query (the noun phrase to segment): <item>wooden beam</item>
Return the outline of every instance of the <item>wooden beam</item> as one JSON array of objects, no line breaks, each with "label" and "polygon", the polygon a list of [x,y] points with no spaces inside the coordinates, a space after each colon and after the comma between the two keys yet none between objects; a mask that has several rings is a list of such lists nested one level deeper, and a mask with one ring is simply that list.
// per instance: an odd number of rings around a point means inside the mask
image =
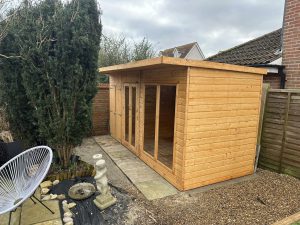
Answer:
[{"label": "wooden beam", "polygon": [[142,60],[123,64],[106,67],[99,68],[99,72],[107,74],[112,74],[118,71],[133,70],[140,70],[148,68],[163,67],[171,66],[192,67],[206,68],[210,69],[230,71],[234,71],[246,73],[251,73],[261,75],[266,75],[268,70],[261,68],[250,67],[219,63],[206,61],[194,60],[185,59],[161,56],[156,58]]}]

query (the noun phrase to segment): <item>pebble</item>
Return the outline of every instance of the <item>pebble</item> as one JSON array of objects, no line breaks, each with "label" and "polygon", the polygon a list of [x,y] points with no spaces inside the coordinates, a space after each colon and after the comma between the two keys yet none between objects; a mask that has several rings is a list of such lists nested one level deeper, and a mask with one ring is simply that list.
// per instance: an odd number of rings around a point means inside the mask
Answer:
[{"label": "pebble", "polygon": [[57,185],[60,181],[58,180],[54,180],[53,183],[53,185]]},{"label": "pebble", "polygon": [[67,202],[65,199],[62,203],[63,209],[65,213],[68,212],[70,212],[70,208],[69,210]]},{"label": "pebble", "polygon": [[52,182],[48,180],[49,181],[45,181],[40,184],[40,186],[43,190],[43,188],[47,188],[51,186],[52,186]]},{"label": "pebble", "polygon": [[42,188],[41,190],[41,194],[44,195],[45,195],[51,190],[47,188]]},{"label": "pebble", "polygon": [[40,200],[45,201],[51,200],[49,199],[51,198],[50,195],[46,195]]},{"label": "pebble", "polygon": [[68,204],[68,208],[70,209],[76,206],[76,203],[73,202]]},{"label": "pebble", "polygon": [[58,200],[62,200],[66,198],[67,197],[63,194],[61,194],[57,196],[57,198]]},{"label": "pebble", "polygon": [[72,217],[74,215],[70,212],[65,212],[64,215],[64,217]]},{"label": "pebble", "polygon": [[73,224],[73,219],[70,217],[64,217],[63,220],[64,223],[72,222]]},{"label": "pebble", "polygon": [[66,225],[73,225],[75,223],[71,222],[67,222],[67,223],[64,224]]},{"label": "pebble", "polygon": [[57,198],[57,194],[50,194],[50,199],[53,200]]}]

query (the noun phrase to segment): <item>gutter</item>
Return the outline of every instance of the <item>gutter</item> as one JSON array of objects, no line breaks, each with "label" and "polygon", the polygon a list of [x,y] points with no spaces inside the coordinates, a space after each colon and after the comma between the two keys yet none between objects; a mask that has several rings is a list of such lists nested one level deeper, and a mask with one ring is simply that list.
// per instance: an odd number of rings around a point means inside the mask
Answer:
[{"label": "gutter", "polygon": [[286,78],[286,74],[284,70],[285,66],[283,65],[266,64],[254,64],[249,66],[254,67],[262,67],[277,68],[278,70],[278,74],[280,77],[280,89],[285,89]]}]

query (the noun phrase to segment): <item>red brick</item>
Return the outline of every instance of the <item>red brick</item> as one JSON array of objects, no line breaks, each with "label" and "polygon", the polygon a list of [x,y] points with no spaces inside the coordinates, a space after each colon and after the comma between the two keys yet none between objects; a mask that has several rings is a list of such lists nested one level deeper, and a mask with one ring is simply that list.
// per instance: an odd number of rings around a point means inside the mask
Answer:
[{"label": "red brick", "polygon": [[286,67],[285,71],[287,80],[286,88],[300,88],[300,28],[300,0],[286,0],[285,22],[283,27],[284,31],[283,40],[283,63]]}]

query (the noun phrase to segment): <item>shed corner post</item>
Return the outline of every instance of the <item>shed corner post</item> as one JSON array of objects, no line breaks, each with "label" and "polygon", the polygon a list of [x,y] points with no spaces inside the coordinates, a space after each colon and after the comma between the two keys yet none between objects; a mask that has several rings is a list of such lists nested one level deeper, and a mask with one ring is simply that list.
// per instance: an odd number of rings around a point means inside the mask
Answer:
[{"label": "shed corner post", "polygon": [[256,154],[254,168],[254,173],[255,173],[257,169],[258,163],[261,147],[261,139],[263,131],[264,116],[265,110],[267,103],[267,97],[269,92],[270,86],[270,84],[264,84],[263,82],[262,89],[261,98],[260,113],[258,129],[257,143],[256,148]]},{"label": "shed corner post", "polygon": [[184,145],[182,153],[182,159],[183,163],[182,167],[182,189],[185,190],[186,190],[186,184],[185,180],[186,172],[186,161],[187,143],[187,127],[188,115],[189,97],[189,92],[190,78],[191,68],[189,65],[187,68],[186,74],[187,72],[186,86],[186,90],[185,105],[185,109],[184,126],[184,141],[183,143]]}]

